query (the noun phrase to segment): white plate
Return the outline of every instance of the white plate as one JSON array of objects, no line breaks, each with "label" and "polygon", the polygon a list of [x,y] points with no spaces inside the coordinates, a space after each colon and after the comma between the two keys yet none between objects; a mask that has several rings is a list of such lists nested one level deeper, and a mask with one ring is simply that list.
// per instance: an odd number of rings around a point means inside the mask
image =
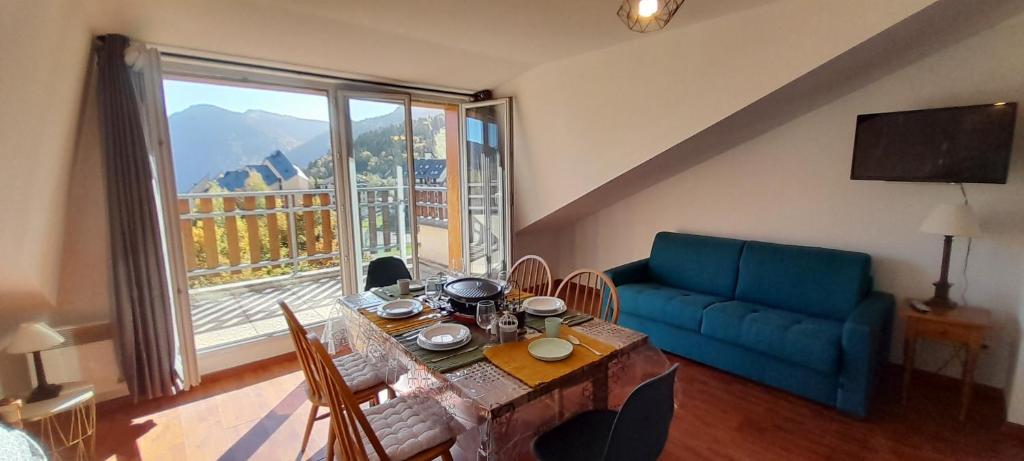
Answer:
[{"label": "white plate", "polygon": [[472,336],[469,328],[463,325],[455,323],[441,323],[426,328],[419,333],[417,341],[424,347],[433,350],[445,350],[460,346],[464,344],[470,340]]},{"label": "white plate", "polygon": [[542,338],[534,341],[529,344],[528,349],[529,353],[535,358],[539,360],[552,362],[562,360],[568,357],[573,351],[573,345],[564,339],[556,338]]},{"label": "white plate", "polygon": [[416,300],[408,299],[400,299],[387,302],[380,307],[377,313],[380,317],[388,319],[400,319],[410,317],[423,311],[423,305]]},{"label": "white plate", "polygon": [[559,310],[553,311],[536,311],[527,307],[526,312],[532,315],[541,317],[545,317],[557,315],[564,313],[568,309],[563,305]]},{"label": "white plate", "polygon": [[523,306],[531,311],[543,313],[564,311],[565,307],[566,307],[564,301],[556,297],[544,296],[536,296],[527,299],[523,302]]},{"label": "white plate", "polygon": [[467,344],[471,341],[472,337],[471,336],[466,338],[462,341],[445,345],[435,345],[425,341],[422,337],[417,337],[417,344],[424,349],[435,351],[443,351],[455,349],[459,348]]}]

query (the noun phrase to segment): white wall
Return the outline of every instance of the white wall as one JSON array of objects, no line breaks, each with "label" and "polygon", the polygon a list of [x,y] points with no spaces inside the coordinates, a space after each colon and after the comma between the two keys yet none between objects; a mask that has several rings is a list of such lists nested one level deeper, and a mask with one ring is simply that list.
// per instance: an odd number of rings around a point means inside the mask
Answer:
[{"label": "white wall", "polygon": [[[935,204],[961,200],[957,186],[949,185],[851,181],[849,175],[856,114],[1003,101],[1024,101],[1024,56],[1015,44],[1024,43],[1024,16],[1019,7],[1007,21],[967,33],[941,49],[929,49],[893,69],[886,53],[858,58],[861,66],[842,69],[848,76],[830,75],[826,84],[807,84],[788,91],[771,105],[799,105],[801,100],[825,101],[738,145],[729,138],[738,134],[727,130],[709,130],[695,147],[726,146],[710,155],[678,149],[661,167],[679,171],[655,181],[638,178],[633,193],[609,201],[599,210],[561,228],[544,230],[542,235],[522,235],[520,252],[536,251],[552,259],[558,274],[583,266],[606,268],[647,256],[654,233],[667,230],[855,250],[872,254],[877,288],[897,294],[900,299],[929,296],[938,271],[942,238],[917,232],[918,226]],[[1019,115],[1009,183],[1005,185],[966,185],[971,202],[982,221],[984,235],[974,240],[968,272],[969,284],[968,301],[993,310],[995,326],[979,364],[978,381],[1001,388],[1009,387],[1010,420],[1024,423],[1024,377],[1019,350],[1020,327],[1024,309],[1024,114]],[[919,355],[919,367],[934,371],[952,354],[949,348],[926,344]],[[965,284],[961,275],[965,240],[956,240],[953,256],[953,295],[959,299]],[[958,30],[947,22],[906,38],[924,43],[943,43],[943,37]],[[912,45],[894,39],[870,50],[890,50]],[[885,71],[849,90],[843,86],[880,70]],[[636,105],[625,104],[608,109],[632,114]],[[686,157],[689,153],[710,158],[694,166]],[[945,371],[955,376],[960,370],[954,365]],[[897,361],[901,350],[896,346],[892,358]],[[623,129],[613,133],[626,137],[630,131]],[[607,128],[593,127],[595,134]]]},{"label": "white wall", "polygon": [[[49,319],[58,294],[58,278],[63,239],[68,176],[79,124],[79,115],[91,40],[91,36],[75,0],[6,0],[0,4],[0,150],[0,210],[3,236],[0,243],[0,338],[9,333],[17,323],[29,319]],[[0,385],[5,391],[16,392],[27,387],[28,376],[22,359],[0,353]]]},{"label": "white wall", "polygon": [[[933,2],[929,0],[830,2],[811,0],[781,0],[695,24],[674,24],[663,31],[616,46],[539,66],[496,89],[496,94],[516,96],[515,138],[517,171],[529,173],[516,175],[516,227],[522,229],[624,172],[751,103]],[[686,5],[679,14],[685,17]]]}]

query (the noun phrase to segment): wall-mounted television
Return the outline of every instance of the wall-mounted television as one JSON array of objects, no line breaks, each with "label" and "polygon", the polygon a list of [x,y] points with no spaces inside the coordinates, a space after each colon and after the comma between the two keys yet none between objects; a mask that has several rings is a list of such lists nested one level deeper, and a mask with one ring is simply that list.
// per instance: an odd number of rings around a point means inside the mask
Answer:
[{"label": "wall-mounted television", "polygon": [[857,115],[851,179],[920,182],[973,183],[989,183],[1006,184],[1017,109],[1017,104],[1012,102],[970,106]]}]

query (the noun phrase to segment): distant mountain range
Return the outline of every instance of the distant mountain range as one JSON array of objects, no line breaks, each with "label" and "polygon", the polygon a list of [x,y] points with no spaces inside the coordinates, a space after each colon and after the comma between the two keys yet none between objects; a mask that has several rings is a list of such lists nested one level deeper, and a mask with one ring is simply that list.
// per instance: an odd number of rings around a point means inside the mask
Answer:
[{"label": "distant mountain range", "polygon": [[[312,161],[330,152],[330,131],[328,122],[300,118],[258,110],[249,110],[243,113],[231,111],[217,106],[204,104],[191,106],[169,116],[169,128],[175,168],[176,185],[179,192],[187,191],[204,178],[212,179],[222,172],[257,163],[276,150],[284,152],[293,163],[304,169]],[[353,137],[372,130],[402,123],[404,117],[399,107],[391,113],[353,122]],[[424,116],[414,107],[412,117]]]}]

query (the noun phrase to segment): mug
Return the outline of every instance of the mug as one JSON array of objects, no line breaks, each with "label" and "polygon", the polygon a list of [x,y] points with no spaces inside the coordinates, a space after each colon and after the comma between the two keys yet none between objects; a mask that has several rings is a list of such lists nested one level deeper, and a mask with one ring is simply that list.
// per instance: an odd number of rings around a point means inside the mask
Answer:
[{"label": "mug", "polygon": [[559,336],[561,324],[561,318],[555,317],[549,317],[544,320],[545,330],[545,336],[551,338],[558,338]]},{"label": "mug", "polygon": [[411,279],[398,279],[397,282],[398,290],[400,295],[406,295],[410,294],[410,289]]}]

